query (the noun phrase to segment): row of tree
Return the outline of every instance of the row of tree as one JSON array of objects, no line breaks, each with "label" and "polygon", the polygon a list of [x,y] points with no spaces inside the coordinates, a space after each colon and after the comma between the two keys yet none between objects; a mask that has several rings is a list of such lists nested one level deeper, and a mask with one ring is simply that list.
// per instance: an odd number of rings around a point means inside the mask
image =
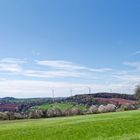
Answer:
[{"label": "row of tree", "polygon": [[67,109],[63,111],[61,109],[57,108],[51,108],[47,110],[34,109],[29,111],[29,112],[24,113],[8,112],[9,111],[4,112],[0,112],[0,120],[7,120],[24,119],[31,119],[48,118],[54,117],[69,116],[81,115],[92,114],[103,113],[119,111],[134,110],[138,108],[139,107],[130,104],[126,104],[119,107],[119,108],[112,104],[107,104],[109,105],[103,105],[97,106],[93,105],[91,106],[86,110],[81,110],[78,108],[74,107]]}]

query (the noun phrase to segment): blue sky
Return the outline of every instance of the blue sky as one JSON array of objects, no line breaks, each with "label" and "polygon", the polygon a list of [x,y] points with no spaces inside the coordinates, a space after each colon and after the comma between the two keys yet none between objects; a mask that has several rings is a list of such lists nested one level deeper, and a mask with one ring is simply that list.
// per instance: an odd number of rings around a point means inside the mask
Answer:
[{"label": "blue sky", "polygon": [[73,94],[86,93],[88,92],[88,87],[91,87],[92,92],[107,91],[126,93],[133,93],[134,88],[140,81],[140,27],[140,0],[66,0],[19,0],[0,0],[0,96],[31,97],[38,97],[51,96],[51,90],[55,88],[55,96],[70,96],[70,89],[73,89]]}]

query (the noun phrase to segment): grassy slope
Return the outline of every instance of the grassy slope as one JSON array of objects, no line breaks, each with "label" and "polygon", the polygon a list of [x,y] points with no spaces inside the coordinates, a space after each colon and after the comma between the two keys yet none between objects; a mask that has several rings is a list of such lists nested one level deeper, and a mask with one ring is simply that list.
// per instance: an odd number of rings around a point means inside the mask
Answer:
[{"label": "grassy slope", "polygon": [[58,118],[49,119],[33,120],[11,121],[6,121],[0,122],[0,140],[140,140],[140,111],[129,111],[131,112],[112,113],[95,115],[79,116],[74,117]]},{"label": "grassy slope", "polygon": [[60,109],[63,110],[64,110],[74,107],[80,108],[78,109],[82,110],[86,109],[86,107],[81,105],[74,105],[70,103],[57,103],[53,104],[48,104],[35,107],[32,108],[45,109],[55,108],[55,107]]}]

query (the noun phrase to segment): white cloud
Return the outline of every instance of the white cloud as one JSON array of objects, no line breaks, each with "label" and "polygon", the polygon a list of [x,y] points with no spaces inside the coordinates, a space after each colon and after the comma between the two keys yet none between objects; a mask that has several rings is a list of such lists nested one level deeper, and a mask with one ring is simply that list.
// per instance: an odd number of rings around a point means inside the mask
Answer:
[{"label": "white cloud", "polygon": [[93,72],[110,72],[114,70],[110,68],[104,68],[96,69],[90,68],[92,69],[88,69]]},{"label": "white cloud", "polygon": [[85,74],[81,72],[66,71],[61,71],[59,70],[55,71],[57,70],[53,71],[55,70],[51,71],[44,71],[30,70],[26,70],[24,73],[25,76],[35,77],[44,78],[57,78],[62,77],[60,78],[65,77],[83,77]]},{"label": "white cloud", "polygon": [[[4,78],[0,79],[0,96],[4,96],[27,97],[35,97],[40,96],[44,97],[51,96],[51,90],[54,88],[56,92],[56,96],[69,96],[70,94],[70,88],[74,88],[74,94],[77,94],[88,93],[88,88],[86,87],[91,87],[93,92],[101,92],[105,91],[108,92],[113,91],[111,92],[131,93],[133,92],[135,85],[139,84],[140,79],[140,75],[135,73],[136,74],[131,74],[127,71],[121,70],[114,70],[110,68],[102,68],[96,69],[76,64],[71,62],[63,61],[51,61],[53,60],[45,61],[35,61],[38,63],[32,64],[33,68],[29,65],[28,64],[29,69],[24,67],[24,63],[28,63],[25,60],[12,58],[6,58],[0,60],[0,71],[8,73],[12,73],[17,74],[14,79],[10,80],[11,79],[6,79]],[[127,62],[123,63],[128,66],[135,67],[133,68],[139,69],[139,63],[133,62],[134,63]],[[60,81],[60,79],[59,80],[59,82],[55,82],[57,78],[66,78],[65,79],[65,83]],[[17,80],[18,76],[23,76],[28,80]],[[72,83],[68,83],[68,77],[70,77],[74,78]],[[53,82],[45,81],[47,78],[47,80],[51,79],[52,80],[51,78],[53,78]],[[75,84],[75,77],[77,80],[76,82],[80,82]],[[42,79],[39,82],[36,78]],[[32,76],[35,80],[30,80]],[[89,83],[90,80],[90,84],[87,84],[86,81]],[[93,81],[97,82],[95,83],[93,85]],[[85,83],[85,84],[81,84],[81,83]],[[4,75],[1,76],[4,77]],[[97,81],[95,81],[96,78]]]},{"label": "white cloud", "polygon": [[124,62],[125,65],[135,68],[138,70],[140,70],[140,62]]},{"label": "white cloud", "polygon": [[0,62],[0,71],[8,72],[15,73],[20,73],[22,70],[21,66],[20,68],[20,64],[26,63],[25,62],[25,61],[20,59],[10,58],[4,58],[6,59],[1,59]]},{"label": "white cloud", "polygon": [[1,59],[0,62],[3,63],[8,63],[17,64],[21,64],[26,63],[26,61],[22,59],[12,58],[3,58],[5,59]]},{"label": "white cloud", "polygon": [[4,81],[0,81],[0,96],[3,97],[7,96],[22,97],[52,97],[52,92],[51,94],[52,89],[55,89],[55,96],[69,96],[68,93],[65,92],[68,90],[70,90],[70,88],[75,88],[83,86],[80,84],[74,84],[59,82],[40,81],[26,80],[6,80]]},{"label": "white cloud", "polygon": [[[113,70],[110,68],[102,68],[96,69],[90,68],[83,66],[70,62],[64,61],[60,61],[56,60],[56,61],[51,60],[47,61],[36,61],[38,65],[35,66],[41,68],[43,67],[41,66],[47,66],[46,69],[47,70],[37,70],[29,68],[28,70],[26,67],[26,69],[21,66],[25,63],[27,63],[26,61],[22,59],[10,58],[5,58],[0,60],[0,71],[9,73],[16,74],[23,76],[31,77],[46,78],[63,78],[67,77],[84,78],[82,77],[87,78],[93,76],[93,74],[98,73],[98,72],[101,73],[111,71]],[[51,68],[51,70],[48,70],[48,68]]]},{"label": "white cloud", "polygon": [[37,61],[37,64],[44,66],[46,66],[59,69],[78,69],[76,70],[81,69],[85,69],[85,67],[75,64],[71,62],[64,61],[60,60],[47,60],[49,61],[45,60],[43,61]]},{"label": "white cloud", "polygon": [[[86,70],[86,67],[79,66],[69,62],[61,61],[61,62],[59,61],[55,62],[54,64],[49,64],[49,66],[55,66],[55,63],[56,63],[57,67],[58,68],[62,67],[61,68],[63,69],[57,69],[54,68],[50,70],[40,70],[30,69],[26,69],[22,67],[22,64],[26,63],[26,61],[21,59],[9,58],[5,58],[0,60],[0,71],[5,72],[11,74],[17,74],[23,76],[31,77],[44,78],[56,78],[73,77],[77,78],[80,77],[87,77],[88,75],[89,74],[85,71],[83,72],[78,70],[82,69]],[[102,70],[102,69],[92,69],[92,71],[101,72]],[[108,69],[104,69],[103,70],[107,70]],[[41,69],[41,66],[40,67]]]},{"label": "white cloud", "polygon": [[110,68],[103,68],[95,69],[79,65],[71,62],[59,60],[45,60],[43,61],[36,61],[38,65],[40,65],[50,67],[57,69],[61,69],[65,70],[63,69],[68,70],[85,70],[93,72],[103,72],[112,71],[112,69]]},{"label": "white cloud", "polygon": [[30,70],[22,68],[21,65],[22,64],[26,63],[26,61],[24,60],[12,58],[5,58],[0,60],[0,71],[12,73],[24,76],[32,77],[45,78],[57,78],[62,77],[60,78],[65,77],[80,77],[84,75],[84,73],[76,71],[68,70],[50,70],[52,71],[44,70],[34,70],[32,69]]},{"label": "white cloud", "polygon": [[134,87],[135,89],[135,84],[125,82],[113,84],[92,84],[94,83],[88,84],[82,84],[63,82],[56,82],[42,81],[24,80],[3,80],[5,81],[0,81],[0,96],[3,97],[7,96],[22,97],[52,97],[52,89],[56,90],[55,91],[55,97],[70,96],[70,89],[73,89],[73,95],[78,94],[83,94],[88,93],[88,87],[91,87],[93,93],[100,92],[110,92],[129,93],[133,93]]},{"label": "white cloud", "polygon": [[123,81],[132,82],[130,83],[135,83],[135,84],[140,82],[140,75],[135,75],[137,74],[133,75],[135,74],[131,75],[133,74],[128,74],[126,75],[114,75],[114,78],[117,78]]}]

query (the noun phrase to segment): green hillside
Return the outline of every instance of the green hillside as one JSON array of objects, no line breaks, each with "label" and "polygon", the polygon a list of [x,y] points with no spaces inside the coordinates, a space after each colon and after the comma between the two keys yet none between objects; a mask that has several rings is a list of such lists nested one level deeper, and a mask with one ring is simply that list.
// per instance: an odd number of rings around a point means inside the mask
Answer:
[{"label": "green hillside", "polygon": [[10,121],[1,121],[0,124],[0,140],[140,140],[140,111],[131,111],[127,112],[114,113],[102,114],[94,115],[80,116],[72,117],[58,118],[44,119],[36,120],[32,120]]},{"label": "green hillside", "polygon": [[84,110],[87,108],[83,105],[75,105],[71,103],[56,103],[52,104],[47,104],[39,106],[32,107],[35,108],[45,110],[53,108],[58,108],[62,110],[62,111],[73,107],[79,108],[80,110]]}]

